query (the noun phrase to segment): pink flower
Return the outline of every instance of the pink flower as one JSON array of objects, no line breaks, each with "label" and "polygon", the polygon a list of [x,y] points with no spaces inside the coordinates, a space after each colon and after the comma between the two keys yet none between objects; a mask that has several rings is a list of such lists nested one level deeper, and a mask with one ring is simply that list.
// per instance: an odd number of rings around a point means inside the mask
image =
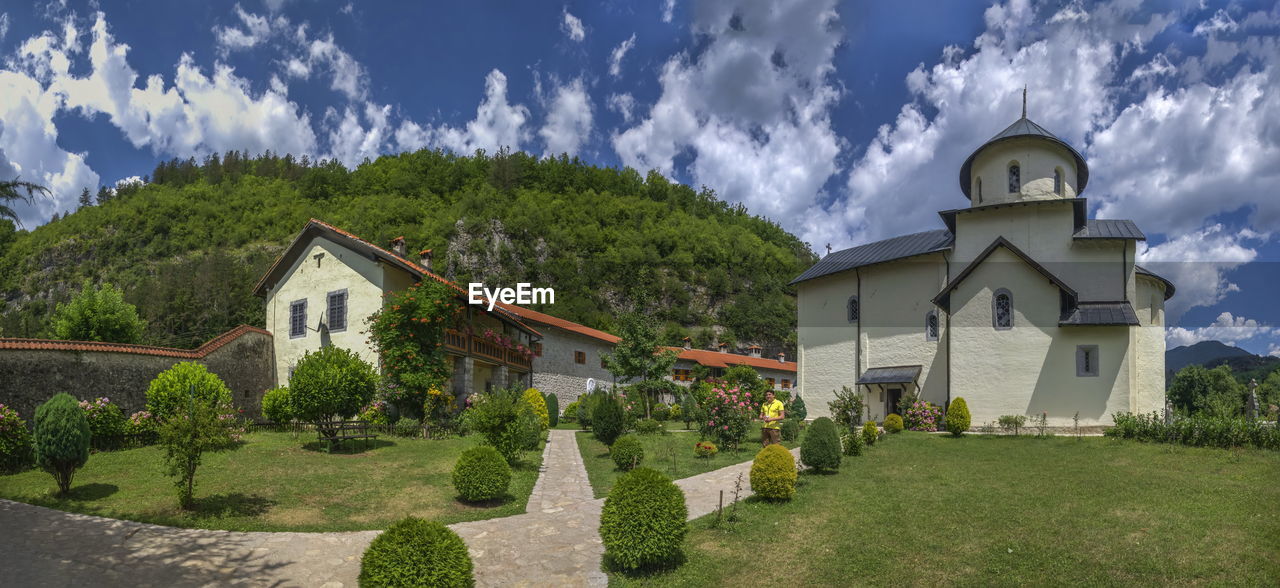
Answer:
[{"label": "pink flower", "polygon": [[723,425],[723,430],[727,430],[728,428],[726,424],[724,427]]}]

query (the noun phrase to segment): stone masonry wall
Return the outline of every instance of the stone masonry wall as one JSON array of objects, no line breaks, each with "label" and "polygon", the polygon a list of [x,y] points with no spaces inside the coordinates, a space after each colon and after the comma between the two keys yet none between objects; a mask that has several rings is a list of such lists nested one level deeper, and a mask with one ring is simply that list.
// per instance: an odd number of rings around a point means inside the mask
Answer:
[{"label": "stone masonry wall", "polygon": [[[533,370],[533,386],[544,394],[556,394],[561,412],[570,403],[577,400],[578,396],[585,393],[588,378],[593,378],[598,386],[610,386],[613,381],[612,375],[600,365],[603,355],[612,352],[613,346],[606,342],[548,325],[540,324],[536,326],[543,335],[542,343],[543,349],[542,355],[534,359]],[[587,357],[584,365],[574,362],[574,351],[584,351]]]},{"label": "stone masonry wall", "polygon": [[33,418],[36,407],[58,392],[66,392],[82,400],[104,397],[119,405],[126,415],[145,409],[145,391],[156,375],[180,362],[193,361],[204,364],[224,381],[232,391],[235,405],[244,409],[246,417],[259,418],[262,394],[274,385],[272,337],[263,330],[238,327],[196,350],[183,350],[125,345],[86,344],[77,342],[0,339],[0,403],[14,408],[28,423]]}]

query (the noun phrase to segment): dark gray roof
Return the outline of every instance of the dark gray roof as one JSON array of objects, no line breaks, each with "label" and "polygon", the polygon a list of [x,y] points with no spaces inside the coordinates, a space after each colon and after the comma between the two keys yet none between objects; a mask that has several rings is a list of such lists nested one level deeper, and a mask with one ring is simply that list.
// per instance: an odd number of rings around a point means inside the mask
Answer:
[{"label": "dark gray roof", "polygon": [[1091,219],[1086,221],[1086,225],[1074,233],[1075,239],[1123,239],[1146,240],[1145,236],[1132,220]]},{"label": "dark gray roof", "polygon": [[996,135],[974,151],[965,161],[960,171],[960,185],[965,197],[972,199],[970,192],[972,184],[971,171],[973,161],[979,152],[994,144],[1008,140],[1025,137],[1038,137],[1055,143],[1067,149],[1075,159],[1077,171],[1076,193],[1083,192],[1087,184],[1089,177],[1088,168],[1082,156],[1066,142],[1058,138],[1044,128],[1028,119],[1024,116]]},{"label": "dark gray roof", "polygon": [[1139,265],[1135,264],[1134,268],[1136,273],[1140,275],[1144,275],[1152,277],[1164,283],[1165,287],[1165,300],[1171,299],[1175,292],[1175,286],[1171,281]]},{"label": "dark gray roof", "polygon": [[1074,310],[1065,318],[1061,320],[1059,324],[1065,326],[1069,325],[1092,326],[1122,325],[1135,326],[1139,324],[1136,314],[1128,301],[1119,302],[1079,302]]},{"label": "dark gray roof", "polygon": [[882,240],[831,253],[790,282],[792,284],[864,266],[950,249],[954,241],[952,233],[944,228]]},{"label": "dark gray roof", "polygon": [[922,365],[911,365],[907,366],[876,367],[867,369],[858,380],[857,384],[875,384],[908,383],[915,382],[922,370]]}]

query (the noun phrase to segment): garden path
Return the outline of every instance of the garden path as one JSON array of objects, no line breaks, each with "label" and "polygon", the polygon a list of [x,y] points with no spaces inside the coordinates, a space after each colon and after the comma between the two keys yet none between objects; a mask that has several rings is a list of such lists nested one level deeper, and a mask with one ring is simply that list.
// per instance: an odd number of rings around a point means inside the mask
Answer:
[{"label": "garden path", "polygon": [[[237,532],[175,528],[75,514],[0,499],[0,558],[6,584],[18,586],[202,586],[207,585],[356,587],[361,554],[379,531],[327,533]],[[544,467],[524,515],[450,525],[466,542],[475,563],[477,584],[484,586],[604,586],[608,579],[600,569],[603,548],[597,531],[603,500],[593,498],[573,431],[553,430],[544,454]],[[714,512],[723,489],[727,506],[738,474],[744,475],[742,498],[749,496],[749,461],[677,481],[686,496],[690,519]]]}]

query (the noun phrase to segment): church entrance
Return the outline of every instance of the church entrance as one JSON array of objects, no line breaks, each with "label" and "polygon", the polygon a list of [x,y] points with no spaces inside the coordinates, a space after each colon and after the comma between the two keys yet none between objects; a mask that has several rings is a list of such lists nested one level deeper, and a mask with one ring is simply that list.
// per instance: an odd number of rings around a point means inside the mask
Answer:
[{"label": "church entrance", "polygon": [[897,407],[903,396],[903,389],[899,387],[892,387],[887,389],[886,400],[885,415],[897,413]]}]

